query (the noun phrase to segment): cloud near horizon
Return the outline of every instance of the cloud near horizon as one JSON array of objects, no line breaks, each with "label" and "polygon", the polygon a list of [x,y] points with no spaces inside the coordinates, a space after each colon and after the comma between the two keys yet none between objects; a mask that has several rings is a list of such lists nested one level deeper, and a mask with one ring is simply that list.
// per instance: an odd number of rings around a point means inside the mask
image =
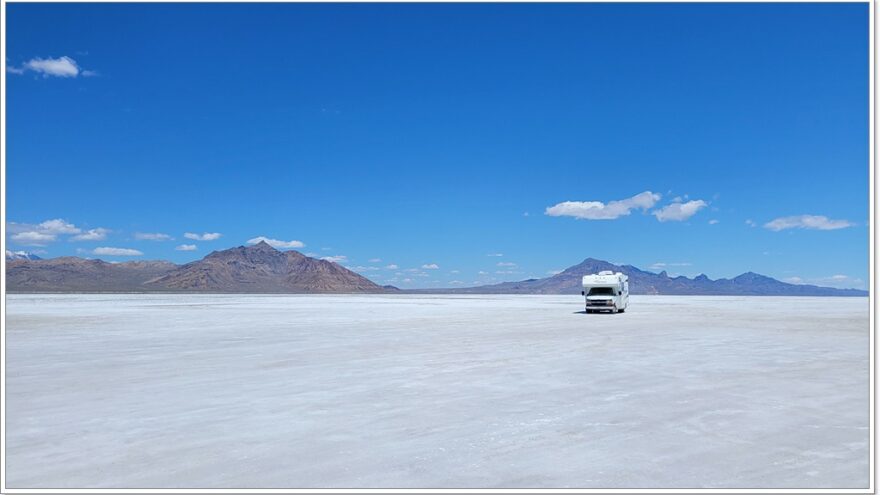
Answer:
[{"label": "cloud near horizon", "polygon": [[764,228],[774,231],[780,231],[790,229],[829,230],[834,230],[852,227],[854,224],[846,220],[834,220],[822,215],[799,215],[777,218],[764,224]]},{"label": "cloud near horizon", "polygon": [[136,240],[164,241],[170,240],[174,239],[170,235],[162,233],[147,233],[135,232],[134,236]]},{"label": "cloud near horizon", "polygon": [[305,247],[304,243],[298,240],[285,241],[276,239],[268,238],[264,236],[258,236],[247,241],[247,244],[253,245],[264,242],[277,249],[288,249]]},{"label": "cloud near horizon", "polygon": [[[61,219],[52,219],[36,224],[22,224],[10,221],[7,225],[7,232],[11,233],[10,239],[17,244],[33,246],[44,246],[57,240],[57,235],[72,235],[81,234],[82,230],[73,224]],[[99,235],[101,231],[110,232],[105,229],[98,229],[89,232],[91,236]]]},{"label": "cloud near horizon", "polygon": [[694,215],[703,208],[708,207],[708,203],[702,200],[693,200],[685,202],[676,201],[672,203],[652,212],[652,213],[660,222],[673,221],[682,221],[686,220]]},{"label": "cloud near horizon", "polygon": [[40,74],[45,78],[50,77],[73,78],[80,76],[88,77],[98,75],[94,71],[82,69],[75,60],[67,56],[62,56],[58,58],[42,58],[38,57],[30,59],[19,67],[7,66],[6,71],[13,74],[23,74],[30,71]]},{"label": "cloud near horizon", "polygon": [[633,209],[647,210],[653,207],[662,195],[649,191],[645,191],[632,197],[621,200],[611,201],[606,204],[599,201],[567,201],[545,208],[545,216],[568,216],[584,220],[610,220],[629,215]]},{"label": "cloud near horizon", "polygon": [[57,235],[33,231],[14,233],[11,238],[15,243],[30,246],[44,246],[56,240]]},{"label": "cloud near horizon", "polygon": [[106,247],[98,247],[91,252],[96,255],[115,256],[142,256],[143,252],[133,249],[126,248]]},{"label": "cloud near horizon", "polygon": [[333,256],[328,256],[320,258],[322,260],[331,262],[336,263],[346,262],[347,260],[347,256],[343,255],[337,255]]},{"label": "cloud near horizon", "polygon": [[193,251],[197,250],[197,246],[194,244],[183,244],[176,246],[174,249],[178,251]]},{"label": "cloud near horizon", "polygon": [[205,233],[201,234],[186,232],[184,235],[185,238],[193,240],[202,241],[212,241],[220,238],[223,235],[220,233]]},{"label": "cloud near horizon", "polygon": [[70,241],[92,241],[105,240],[107,235],[110,231],[104,228],[94,228],[96,229],[91,229],[83,233],[77,234],[70,238]]},{"label": "cloud near horizon", "polygon": [[429,269],[434,270],[439,269],[439,266],[435,263],[431,263],[429,264],[424,264],[420,267],[423,269]]}]

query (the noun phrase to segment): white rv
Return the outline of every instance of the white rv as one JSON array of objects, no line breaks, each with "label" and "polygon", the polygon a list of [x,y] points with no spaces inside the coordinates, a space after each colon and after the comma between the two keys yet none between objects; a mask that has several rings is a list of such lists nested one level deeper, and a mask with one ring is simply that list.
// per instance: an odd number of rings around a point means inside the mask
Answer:
[{"label": "white rv", "polygon": [[582,293],[585,297],[586,313],[592,313],[602,311],[609,311],[613,313],[623,312],[627,309],[629,292],[628,287],[628,277],[622,273],[614,273],[610,271],[602,271],[597,274],[584,276],[582,280],[583,289]]}]

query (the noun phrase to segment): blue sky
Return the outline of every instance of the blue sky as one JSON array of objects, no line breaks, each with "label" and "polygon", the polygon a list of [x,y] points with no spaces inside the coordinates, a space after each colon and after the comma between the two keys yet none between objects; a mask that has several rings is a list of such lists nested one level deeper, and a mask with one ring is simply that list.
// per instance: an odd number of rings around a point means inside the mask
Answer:
[{"label": "blue sky", "polygon": [[730,277],[750,270],[788,281],[865,288],[868,275],[868,4],[554,4],[550,5],[136,4],[11,4],[7,4],[7,249],[117,260],[164,259],[182,263],[262,236],[320,257],[331,257],[377,281],[405,287],[456,286],[540,277],[593,257],[676,274]]}]

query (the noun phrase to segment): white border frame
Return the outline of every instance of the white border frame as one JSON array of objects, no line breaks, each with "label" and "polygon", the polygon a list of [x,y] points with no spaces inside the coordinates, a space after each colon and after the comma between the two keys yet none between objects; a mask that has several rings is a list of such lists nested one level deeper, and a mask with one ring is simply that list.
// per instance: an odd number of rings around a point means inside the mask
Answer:
[{"label": "white border frame", "polygon": [[[864,489],[607,489],[344,489],[89,489],[11,489],[6,486],[6,403],[5,399],[6,381],[6,335],[5,330],[6,312],[5,255],[0,263],[3,275],[0,285],[0,318],[3,322],[0,343],[3,364],[0,368],[0,383],[3,389],[0,395],[0,493],[27,494],[69,493],[74,494],[101,493],[122,493],[141,494],[164,493],[199,494],[222,493],[423,493],[623,493],[641,494],[650,493],[674,494],[709,493],[727,494],[732,493],[816,493],[875,493],[875,372],[875,265],[875,168],[876,148],[875,131],[875,79],[876,61],[875,16],[876,0],[778,0],[771,2],[763,0],[607,0],[593,2],[578,0],[553,0],[553,3],[867,3],[869,10],[869,228],[869,320],[870,324],[869,431],[869,487]],[[11,2],[0,0],[0,57],[6,64],[6,3],[241,3],[241,0],[117,0],[18,0]],[[0,76],[0,183],[2,187],[0,194],[0,234],[5,247],[6,215],[6,70]],[[540,3],[533,0],[478,0],[482,3]],[[380,0],[366,1],[354,0],[354,3],[410,3],[394,0]],[[261,0],[260,3],[298,3],[290,0]],[[471,3],[471,0],[443,0],[443,3]],[[326,0],[310,0],[311,3],[338,3]],[[410,0],[414,3],[423,0]]]}]

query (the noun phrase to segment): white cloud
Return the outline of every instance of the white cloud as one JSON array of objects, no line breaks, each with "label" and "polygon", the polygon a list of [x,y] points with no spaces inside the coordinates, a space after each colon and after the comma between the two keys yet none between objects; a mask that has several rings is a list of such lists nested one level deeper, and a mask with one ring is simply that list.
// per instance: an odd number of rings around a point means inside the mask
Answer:
[{"label": "white cloud", "polygon": [[479,270],[478,275],[488,275],[488,272],[484,271],[480,271]]},{"label": "white cloud", "polygon": [[175,246],[175,250],[182,251],[193,251],[197,250],[197,246],[194,244],[182,244],[176,247]]},{"label": "white cloud", "polygon": [[45,77],[57,77],[74,78],[81,75],[86,77],[97,75],[96,71],[87,70],[83,70],[74,59],[66,56],[56,58],[34,58],[26,62],[20,67],[7,67],[7,72],[15,74],[24,74],[27,70],[41,74]]},{"label": "white cloud", "polygon": [[94,228],[96,229],[91,229],[83,233],[75,235],[69,239],[72,241],[95,241],[102,240],[106,239],[106,235],[110,232],[108,229],[100,228]]},{"label": "white cloud", "polygon": [[396,264],[390,264],[385,267],[385,268],[389,270],[396,270],[400,267]]},{"label": "white cloud", "polygon": [[692,263],[686,262],[674,262],[670,263],[662,262],[658,262],[649,266],[648,268],[654,270],[659,270],[664,269],[670,267],[675,267],[692,266]]},{"label": "white cloud", "polygon": [[423,269],[429,269],[434,270],[439,269],[439,266],[435,263],[431,263],[429,264],[424,264],[420,267]]},{"label": "white cloud", "polygon": [[333,256],[329,256],[323,257],[320,259],[327,261],[335,263],[346,262],[347,260],[347,256],[343,255],[337,255]]},{"label": "white cloud", "polygon": [[220,233],[206,233],[200,234],[187,232],[184,235],[185,238],[193,240],[204,241],[212,241],[220,238],[223,235]]},{"label": "white cloud", "polygon": [[570,216],[578,219],[595,220],[610,220],[629,215],[632,209],[640,209],[645,210],[653,207],[660,198],[660,195],[649,191],[645,191],[630,198],[610,202],[606,204],[598,201],[589,201],[585,202],[575,201],[568,201],[546,208],[545,215],[552,216]]},{"label": "white cloud", "polygon": [[853,224],[845,220],[832,220],[825,216],[817,215],[801,215],[797,216],[780,217],[764,224],[764,228],[774,231],[780,231],[788,229],[834,230],[853,226]]},{"label": "white cloud", "polygon": [[11,238],[15,243],[23,245],[34,246],[44,246],[49,243],[55,241],[57,235],[33,231],[26,231],[13,234]]},{"label": "white cloud", "polygon": [[457,274],[461,272],[458,270],[452,270],[448,273],[453,274]]},{"label": "white cloud", "polygon": [[48,220],[41,223],[37,226],[37,230],[50,234],[77,234],[81,232],[81,229],[77,228],[76,226],[61,219],[55,219],[51,220]]},{"label": "white cloud", "polygon": [[369,263],[378,263],[382,261],[380,258],[373,258],[368,260]]},{"label": "white cloud", "polygon": [[486,256],[493,257],[502,257],[504,256],[503,253],[491,253]]},{"label": "white cloud", "polygon": [[462,281],[457,280],[453,280],[448,283],[451,285],[462,285],[465,283]]},{"label": "white cloud", "polygon": [[135,240],[165,241],[173,239],[170,235],[162,233],[142,233],[138,232],[134,234]]},{"label": "white cloud", "polygon": [[512,262],[498,262],[496,265],[496,266],[501,267],[513,267],[517,266],[517,264]]},{"label": "white cloud", "polygon": [[708,221],[708,224],[713,225],[720,223],[718,222],[720,221],[716,219],[712,219]]},{"label": "white cloud", "polygon": [[755,227],[756,225],[756,224],[753,220],[749,219],[747,219],[744,223],[750,227]]},{"label": "white cloud", "polygon": [[352,267],[346,267],[354,271],[359,272],[377,271],[381,269],[379,267],[371,266],[356,266]]},{"label": "white cloud", "polygon": [[248,240],[246,244],[253,245],[264,242],[277,249],[282,249],[301,248],[305,246],[303,242],[295,240],[286,241],[268,238],[263,236],[259,236]]},{"label": "white cloud", "polygon": [[563,270],[551,270],[546,273],[549,275],[555,275],[559,274],[563,272]]},{"label": "white cloud", "polygon": [[692,200],[687,202],[674,202],[664,207],[654,211],[652,213],[660,222],[673,221],[682,221],[686,220],[708,205],[704,200]]},{"label": "white cloud", "polygon": [[125,248],[107,247],[98,247],[91,252],[96,255],[117,256],[141,256],[144,254],[138,250]]}]

